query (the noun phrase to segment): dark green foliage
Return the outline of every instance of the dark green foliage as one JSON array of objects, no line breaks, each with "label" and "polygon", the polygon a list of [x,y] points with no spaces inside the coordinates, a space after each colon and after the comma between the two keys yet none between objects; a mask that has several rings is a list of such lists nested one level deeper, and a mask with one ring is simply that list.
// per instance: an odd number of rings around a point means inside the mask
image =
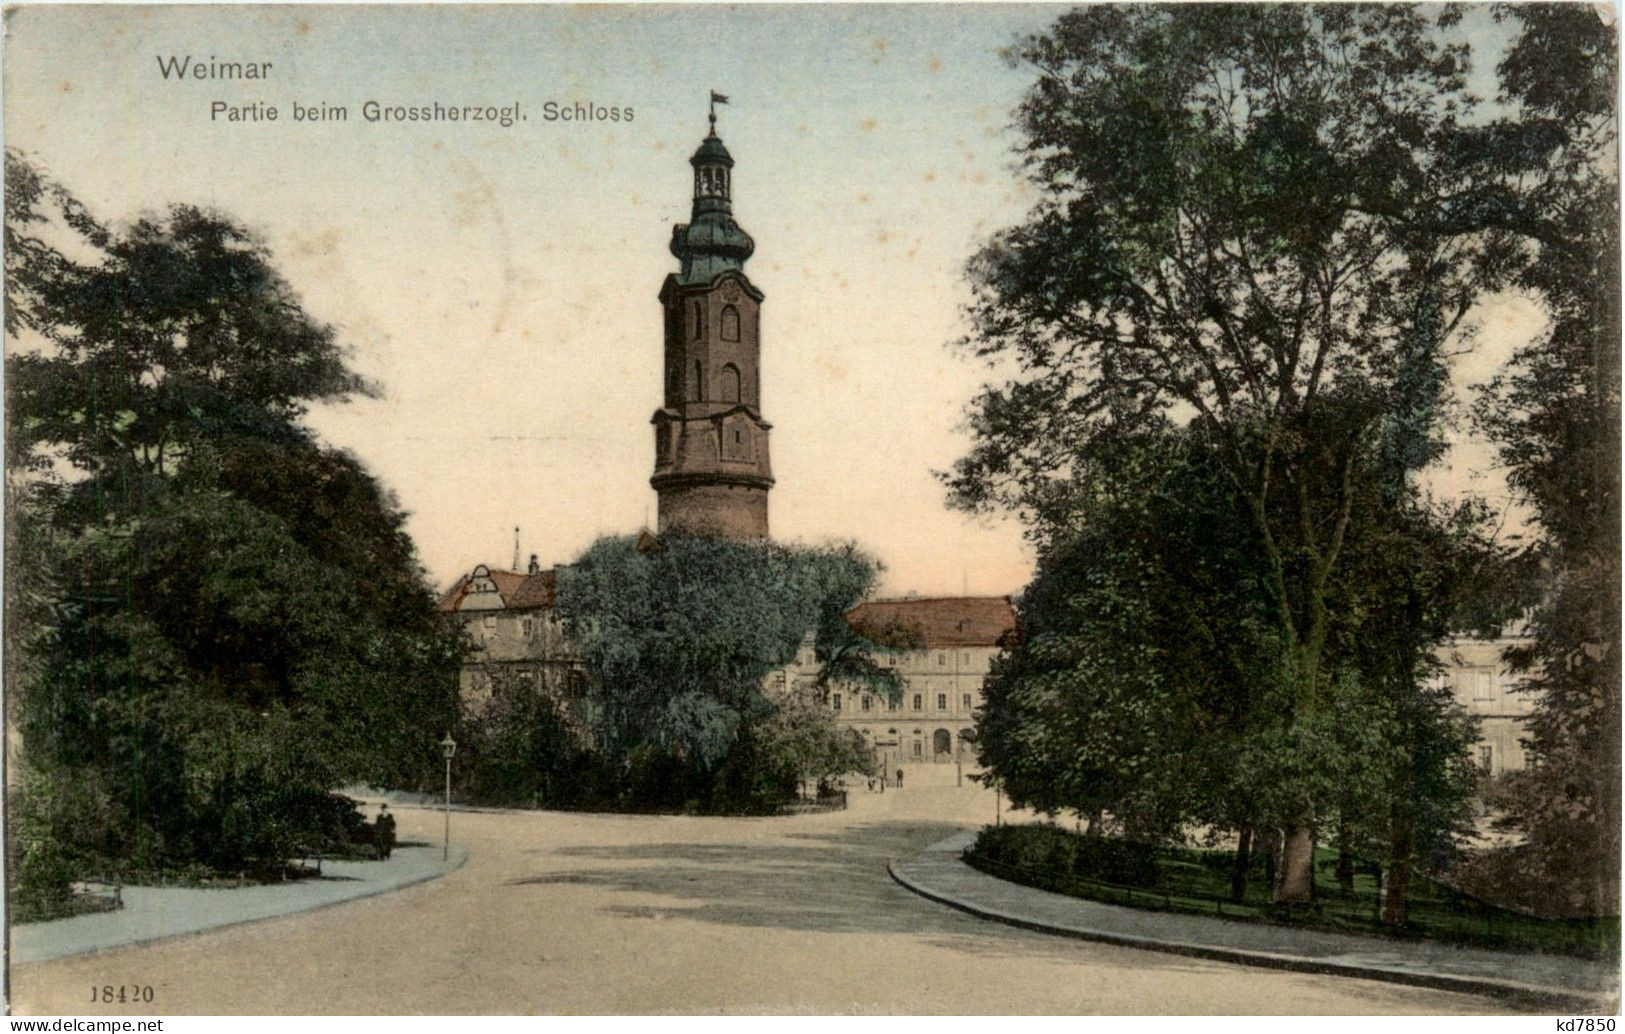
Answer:
[{"label": "dark green foliage", "polygon": [[496,670],[487,673],[492,689],[490,700],[477,712],[464,718],[457,733],[456,782],[468,799],[477,803],[537,807],[569,807],[594,806],[606,796],[604,761],[590,748],[581,719],[571,716],[568,704],[544,693],[537,692],[533,684]]},{"label": "dark green foliage", "polygon": [[1417,878],[1411,888],[1413,908],[1406,924],[1382,923],[1377,910],[1380,890],[1378,867],[1358,858],[1352,895],[1342,896],[1335,880],[1335,855],[1318,852],[1315,901],[1288,905],[1274,904],[1262,857],[1253,856],[1242,901],[1236,903],[1229,894],[1235,855],[1231,851],[1182,849],[1072,833],[1047,824],[985,827],[965,854],[967,863],[999,878],[1063,894],[1139,908],[1181,912],[1240,921],[1268,922],[1348,932],[1428,939],[1469,946],[1603,958],[1617,957],[1620,943],[1619,919],[1572,921],[1542,919],[1490,905],[1433,880]]},{"label": "dark green foliage", "polygon": [[1035,580],[1019,602],[1021,637],[996,663],[977,724],[979,757],[1014,802],[1051,814],[1067,810],[1135,838],[1171,843],[1194,825],[1214,830],[1262,830],[1290,823],[1304,798],[1358,837],[1360,847],[1408,875],[1412,861],[1443,867],[1466,826],[1477,779],[1467,752],[1476,730],[1444,687],[1433,684],[1433,649],[1451,629],[1455,611],[1493,562],[1479,507],[1436,513],[1416,501],[1393,504],[1384,486],[1366,479],[1350,486],[1351,520],[1345,551],[1346,576],[1329,582],[1327,596],[1334,613],[1325,660],[1334,677],[1307,714],[1296,709],[1290,657],[1272,615],[1266,557],[1237,493],[1199,434],[1163,432],[1128,435],[1095,451],[1087,482],[1079,485],[1071,538],[1052,531]]},{"label": "dark green foliage", "polygon": [[1529,624],[1535,645],[1514,656],[1536,701],[1528,740],[1531,768],[1516,779],[1510,803],[1514,820],[1529,834],[1529,846],[1499,860],[1506,885],[1558,914],[1619,914],[1621,703],[1620,633],[1619,200],[1617,144],[1617,46],[1614,29],[1594,11],[1580,6],[1536,4],[1503,9],[1519,33],[1500,68],[1503,99],[1514,114],[1498,129],[1539,139],[1541,146],[1508,151],[1506,198],[1492,214],[1524,243],[1518,284],[1541,299],[1551,320],[1546,335],[1517,352],[1504,374],[1486,388],[1477,413],[1483,427],[1497,440],[1510,483],[1532,502],[1541,534],[1527,558],[1543,572],[1544,595]]},{"label": "dark green foliage", "polygon": [[1040,556],[1039,574],[1017,605],[1022,639],[996,663],[978,720],[978,755],[1015,802],[1052,813],[1064,809],[1091,816],[1107,811],[1118,825],[1140,836],[1172,836],[1193,817],[1228,817],[1232,799],[1256,797],[1260,787],[1239,787],[1247,772],[1238,769],[1241,736],[1279,711],[1285,661],[1257,574],[1260,559],[1250,547],[1251,531],[1223,480],[1206,462],[1200,444],[1177,436],[1141,435],[1099,452],[1090,483],[1078,492],[1090,502],[1071,538],[1055,536]]},{"label": "dark green foliage", "polygon": [[[1255,582],[1261,598],[1240,614],[1267,619],[1275,643],[1245,707],[1257,734],[1237,747],[1255,776],[1244,799],[1288,825],[1292,864],[1282,897],[1308,897],[1308,840],[1318,812],[1350,777],[1339,757],[1380,758],[1377,742],[1351,743],[1328,717],[1370,713],[1374,726],[1411,737],[1417,719],[1442,736],[1437,749],[1412,735],[1411,754],[1442,760],[1457,720],[1417,691],[1440,614],[1461,609],[1425,570],[1408,586],[1427,599],[1395,601],[1382,642],[1399,663],[1384,673],[1346,648],[1371,609],[1351,568],[1366,522],[1417,514],[1418,543],[1435,521],[1410,479],[1442,453],[1447,344],[1471,338],[1470,311],[1487,292],[1519,283],[1539,289],[1544,251],[1576,239],[1575,229],[1617,226],[1612,180],[1564,140],[1581,131],[1611,147],[1611,89],[1551,90],[1549,74],[1587,81],[1609,65],[1595,15],[1578,9],[1519,9],[1531,32],[1501,71],[1528,108],[1516,119],[1484,118],[1466,86],[1472,53],[1455,28],[1460,11],[1401,5],[1102,5],[1073,11],[1011,49],[1012,62],[1032,67],[1036,79],[1017,113],[1020,156],[1039,197],[1026,222],[993,236],[969,264],[974,292],[965,349],[994,362],[1009,379],[984,390],[970,413],[975,445],[947,479],[957,504],[972,508],[1003,506],[1026,515],[1041,548],[1115,549],[1109,532],[1089,540],[1098,472],[1114,441],[1178,420],[1202,437],[1249,530],[1238,578]],[[1077,679],[1081,694],[1135,685],[1161,721],[1173,720],[1181,694],[1152,683],[1157,668],[1124,646],[1129,663]],[[1101,611],[1131,634],[1159,600],[1140,572],[1163,561],[1134,550],[1098,564],[1097,598],[1128,586],[1144,600],[1145,614]],[[1580,294],[1612,304],[1614,247],[1593,233],[1591,249],[1570,265]],[[1605,358],[1617,343],[1617,320],[1593,303],[1587,318],[1559,322]],[[1617,412],[1617,365],[1557,360],[1562,377],[1601,370],[1598,415]],[[1538,454],[1585,469],[1589,458],[1554,437]],[[1600,801],[1607,775],[1579,796]],[[1361,780],[1371,803],[1384,780]],[[1568,475],[1581,485],[1599,482],[1588,470]],[[1597,438],[1612,457],[1618,435]],[[1588,185],[1564,194],[1564,178]]]},{"label": "dark green foliage", "polygon": [[1147,843],[1102,836],[1080,836],[1050,825],[984,827],[967,853],[994,869],[1006,868],[1062,880],[1087,880],[1133,887],[1148,887],[1157,883],[1156,849]]},{"label": "dark green foliage", "polygon": [[[20,188],[8,212],[8,326],[21,342],[7,357],[12,509],[8,543],[41,546],[8,562],[8,682],[27,761],[48,801],[36,802],[79,865],[150,871],[195,866],[280,873],[287,857],[340,845],[358,824],[352,803],[328,791],[346,781],[415,786],[439,768],[435,742],[455,720],[459,641],[441,625],[395,503],[353,457],[317,443],[295,422],[311,400],[340,398],[358,388],[329,329],[313,322],[275,271],[263,246],[225,218],[181,206],[127,228],[106,227],[14,155],[8,155],[7,180]],[[96,787],[97,808],[56,800],[74,786]],[[48,225],[75,239],[69,254],[44,244]]]},{"label": "dark green foliage", "polygon": [[779,806],[802,781],[867,769],[869,761],[821,710],[795,698],[798,688],[789,684],[777,700],[763,691],[769,674],[792,662],[805,637],[812,633],[816,657],[859,653],[842,616],[871,585],[877,565],[852,547],[808,548],[671,536],[658,551],[638,552],[634,538],[601,540],[558,576],[558,609],[589,671],[588,716],[601,751],[622,772],[629,803],[641,806],[755,811]]}]

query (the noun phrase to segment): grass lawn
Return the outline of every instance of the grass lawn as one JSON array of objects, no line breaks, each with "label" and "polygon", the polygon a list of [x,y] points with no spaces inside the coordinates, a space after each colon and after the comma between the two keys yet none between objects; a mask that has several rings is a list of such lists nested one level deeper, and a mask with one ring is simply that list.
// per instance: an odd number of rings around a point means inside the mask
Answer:
[{"label": "grass lawn", "polygon": [[1594,958],[1619,956],[1620,919],[1543,919],[1489,905],[1415,873],[1409,887],[1409,923],[1398,929],[1381,924],[1379,917],[1379,881],[1373,865],[1357,864],[1352,895],[1344,896],[1335,875],[1336,853],[1322,848],[1316,851],[1315,900],[1307,905],[1274,906],[1261,860],[1255,856],[1242,902],[1230,901],[1232,851],[1155,847],[1121,841],[1094,840],[1048,825],[987,827],[965,855],[966,862],[991,875],[1058,893],[1134,907],[1208,915],[1243,921],[1270,922],[1365,934],[1429,939],[1489,948],[1545,952]]}]

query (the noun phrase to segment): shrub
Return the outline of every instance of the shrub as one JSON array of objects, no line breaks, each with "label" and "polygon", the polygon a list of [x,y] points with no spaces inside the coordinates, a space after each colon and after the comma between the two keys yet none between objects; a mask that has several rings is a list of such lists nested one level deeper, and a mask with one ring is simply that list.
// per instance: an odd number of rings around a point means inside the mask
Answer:
[{"label": "shrub", "polygon": [[1079,835],[1048,824],[985,827],[969,851],[976,859],[1050,880],[1088,880],[1139,887],[1155,886],[1158,878],[1155,848],[1148,844],[1106,837]]}]

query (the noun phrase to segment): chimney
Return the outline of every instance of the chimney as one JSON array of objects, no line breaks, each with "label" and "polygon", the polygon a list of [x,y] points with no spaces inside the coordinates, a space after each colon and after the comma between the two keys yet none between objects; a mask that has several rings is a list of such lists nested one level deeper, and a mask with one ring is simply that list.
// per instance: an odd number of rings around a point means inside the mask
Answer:
[{"label": "chimney", "polygon": [[541,573],[541,569],[539,563],[539,559],[537,554],[531,554],[529,559],[528,574],[535,575]]}]

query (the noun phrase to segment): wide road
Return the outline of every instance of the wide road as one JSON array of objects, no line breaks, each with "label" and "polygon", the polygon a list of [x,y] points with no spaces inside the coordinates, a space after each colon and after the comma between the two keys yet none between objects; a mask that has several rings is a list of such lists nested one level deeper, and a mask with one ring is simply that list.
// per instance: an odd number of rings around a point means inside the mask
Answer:
[{"label": "wide road", "polygon": [[[847,812],[766,819],[639,817],[553,813],[454,813],[453,838],[470,849],[468,865],[441,880],[325,909],[132,948],[13,968],[11,1005],[18,1014],[91,1014],[90,987],[108,983],[155,985],[153,1012],[168,1014],[778,1013],[1475,1013],[1503,1011],[1494,1000],[1365,981],[1270,971],[1063,939],[989,923],[914,896],[889,880],[885,862],[993,817],[993,799],[984,789],[954,786],[952,768],[911,771],[908,787],[880,795],[857,791]],[[439,813],[402,808],[402,839],[435,839],[441,831]]]}]

